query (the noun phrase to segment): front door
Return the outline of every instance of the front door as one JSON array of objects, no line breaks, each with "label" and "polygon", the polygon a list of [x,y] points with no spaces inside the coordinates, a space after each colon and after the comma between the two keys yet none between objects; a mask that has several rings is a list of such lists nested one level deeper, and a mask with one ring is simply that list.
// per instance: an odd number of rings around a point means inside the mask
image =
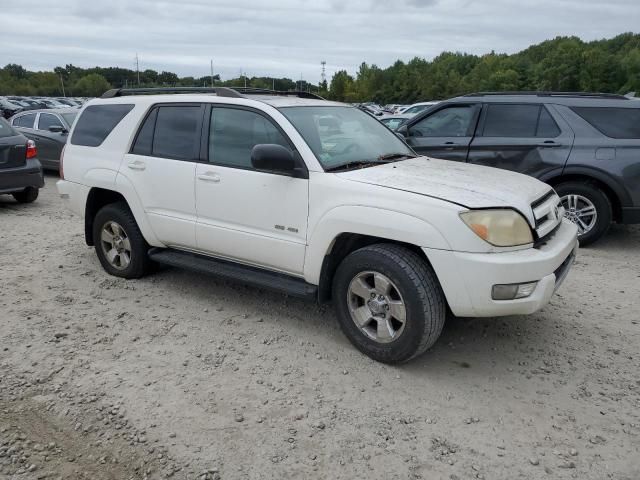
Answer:
[{"label": "front door", "polygon": [[537,177],[543,177],[550,172],[562,170],[573,145],[573,133],[560,117],[557,122],[546,107],[540,104],[492,104],[487,104],[481,118],[476,137],[472,141],[467,161],[472,163],[515,171]]},{"label": "front door", "polygon": [[409,121],[407,128],[407,142],[418,154],[435,158],[466,162],[468,152],[473,136],[480,108],[477,104],[449,104],[422,117]]},{"label": "front door", "polygon": [[292,144],[274,122],[263,113],[252,109],[214,106],[207,119],[209,133],[208,152],[208,162],[198,164],[196,170],[197,244],[200,251],[235,260],[292,274],[302,274],[306,244],[308,208],[308,180],[284,175],[254,170],[251,163],[251,152],[254,146],[260,144],[277,144],[293,149]]},{"label": "front door", "polygon": [[[68,133],[66,127],[57,115],[43,112],[39,114],[37,128],[33,133],[34,140],[36,143],[38,151],[38,157],[44,167],[53,168],[58,168],[62,148],[66,142]],[[54,126],[65,130],[62,132],[51,132],[49,129]]]}]

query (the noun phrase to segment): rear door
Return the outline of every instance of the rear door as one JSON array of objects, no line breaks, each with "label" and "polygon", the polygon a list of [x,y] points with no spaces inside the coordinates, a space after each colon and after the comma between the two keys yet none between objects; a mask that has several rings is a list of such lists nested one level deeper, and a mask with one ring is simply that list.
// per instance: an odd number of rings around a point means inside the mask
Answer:
[{"label": "rear door", "polygon": [[566,163],[573,144],[573,133],[563,120],[556,121],[548,109],[542,104],[489,103],[484,107],[476,135],[471,144],[467,161],[472,163],[515,171],[540,178],[562,169]]},{"label": "rear door", "polygon": [[475,103],[463,104],[456,104],[444,105],[437,109],[409,121],[407,125],[407,142],[418,154],[436,158],[458,161],[466,161],[468,152],[478,120],[481,105]]},{"label": "rear door", "polygon": [[196,248],[195,232],[196,214],[194,188],[196,166],[199,158],[204,105],[196,103],[170,103],[154,105],[150,110],[137,135],[130,152],[125,157],[119,172],[129,179],[137,192],[155,235],[167,246],[180,247],[192,249]]},{"label": "rear door", "polygon": [[[58,168],[62,148],[66,142],[68,134],[66,127],[57,114],[41,112],[38,118],[36,128],[32,134],[36,143],[38,150],[38,157],[44,167]],[[61,132],[52,132],[49,130],[53,125],[65,129]]]}]

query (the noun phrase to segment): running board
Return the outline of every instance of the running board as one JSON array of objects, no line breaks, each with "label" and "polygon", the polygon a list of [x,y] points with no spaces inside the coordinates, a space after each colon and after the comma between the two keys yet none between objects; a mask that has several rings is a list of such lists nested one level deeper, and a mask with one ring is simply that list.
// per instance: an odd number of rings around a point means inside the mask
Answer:
[{"label": "running board", "polygon": [[151,260],[163,264],[175,267],[188,269],[200,273],[207,274],[261,288],[283,293],[297,297],[312,300],[317,300],[318,288],[301,279],[284,274],[244,265],[193,253],[171,249],[151,248],[148,253]]}]

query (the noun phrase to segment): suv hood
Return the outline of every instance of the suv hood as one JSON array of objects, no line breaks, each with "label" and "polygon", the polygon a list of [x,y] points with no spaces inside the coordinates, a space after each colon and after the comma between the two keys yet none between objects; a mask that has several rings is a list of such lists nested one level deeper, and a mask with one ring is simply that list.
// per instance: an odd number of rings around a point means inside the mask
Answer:
[{"label": "suv hood", "polygon": [[413,159],[335,174],[348,180],[401,190],[444,200],[472,209],[496,207],[508,207],[517,209],[526,217],[531,225],[535,225],[531,204],[551,190],[549,186],[536,179],[522,174],[500,169],[470,164],[424,157],[418,157]]}]

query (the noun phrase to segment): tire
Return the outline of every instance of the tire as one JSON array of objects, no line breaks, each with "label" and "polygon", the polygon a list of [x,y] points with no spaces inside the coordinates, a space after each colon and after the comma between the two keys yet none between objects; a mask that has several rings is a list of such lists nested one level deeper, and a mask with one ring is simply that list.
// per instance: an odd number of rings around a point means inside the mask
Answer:
[{"label": "tire", "polygon": [[[571,220],[579,226],[579,233],[578,238],[581,246],[586,246],[592,244],[603,236],[608,230],[611,224],[613,218],[611,201],[605,193],[595,184],[588,182],[566,182],[556,186],[556,191],[561,198],[566,211],[566,217]],[[577,212],[584,211],[588,207],[585,202],[589,202],[595,208],[596,216],[594,220],[591,216],[584,216],[579,219],[577,217]],[[582,233],[585,225],[589,228]],[[571,209],[577,205],[577,208]]]},{"label": "tire", "polygon": [[17,202],[25,204],[26,203],[31,203],[35,201],[38,197],[39,193],[39,189],[35,187],[27,187],[24,191],[18,192],[12,194],[14,198]]},{"label": "tire", "polygon": [[[422,257],[405,247],[391,244],[377,244],[357,250],[346,257],[339,266],[333,280],[333,300],[340,326],[347,337],[356,348],[376,361],[392,364],[406,362],[422,354],[434,344],[441,334],[446,316],[446,304],[444,295],[434,271]],[[392,283],[383,300],[369,297],[371,294],[386,290],[378,288],[378,279],[383,286],[387,280]],[[399,322],[402,310],[395,305],[398,301],[404,304],[404,322]],[[355,318],[363,318],[365,327],[357,326]],[[367,315],[374,315],[374,310],[376,315],[365,321]],[[374,287],[372,292],[365,287]],[[353,294],[354,290],[363,295]],[[365,302],[365,296],[371,300]],[[382,329],[383,335],[378,335]]]},{"label": "tire", "polygon": [[[96,253],[103,268],[111,275],[128,279],[140,278],[150,271],[151,262],[148,256],[149,246],[142,235],[132,213],[124,201],[103,206],[96,214],[93,224],[93,236]],[[106,241],[111,233],[111,243]],[[103,239],[103,232],[106,228],[107,231]]]}]

